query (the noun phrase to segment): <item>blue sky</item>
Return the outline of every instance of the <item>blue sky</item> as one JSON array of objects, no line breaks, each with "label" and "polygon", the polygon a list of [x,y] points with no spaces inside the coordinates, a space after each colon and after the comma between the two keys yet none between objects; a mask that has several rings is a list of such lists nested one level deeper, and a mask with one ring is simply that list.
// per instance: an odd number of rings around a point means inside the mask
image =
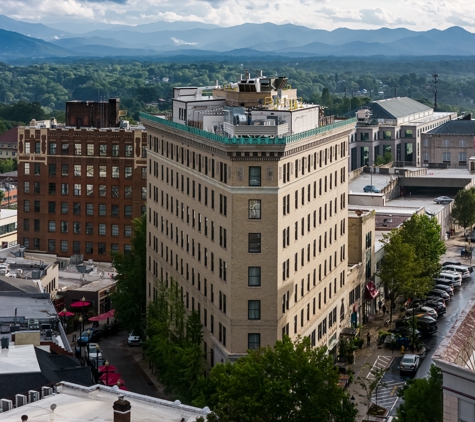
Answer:
[{"label": "blue sky", "polygon": [[461,26],[470,31],[475,33],[475,2],[467,0],[436,0],[431,2],[426,0],[297,0],[171,0],[0,0],[0,13],[15,19],[47,23],[52,22],[80,21],[129,24],[149,23],[162,20],[171,21],[197,21],[225,26],[237,25],[248,22],[254,23],[271,22],[278,24],[289,23],[327,30],[343,27],[358,29],[374,29],[382,27],[405,27],[413,30],[442,29],[456,25]]}]

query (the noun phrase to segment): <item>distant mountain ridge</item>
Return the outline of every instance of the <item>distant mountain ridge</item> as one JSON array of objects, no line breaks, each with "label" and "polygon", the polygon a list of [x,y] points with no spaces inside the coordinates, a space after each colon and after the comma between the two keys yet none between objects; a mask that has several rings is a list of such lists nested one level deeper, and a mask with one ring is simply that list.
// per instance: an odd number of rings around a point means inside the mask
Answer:
[{"label": "distant mountain ridge", "polygon": [[[0,55],[11,58],[17,57],[72,56],[95,57],[130,56],[197,56],[204,57],[208,55],[239,56],[247,54],[251,55],[300,57],[323,56],[430,56],[447,55],[468,56],[475,55],[475,34],[460,27],[452,27],[445,30],[432,29],[427,31],[414,31],[404,28],[383,28],[372,30],[355,30],[341,28],[330,31],[309,28],[292,24],[278,25],[271,23],[254,24],[250,23],[228,27],[219,27],[198,22],[157,22],[135,26],[103,24],[99,23],[83,27],[71,25],[71,32],[63,31],[67,23],[55,24],[56,28],[51,28],[46,25],[19,21],[0,15],[0,28],[11,32],[8,36],[1,38]],[[13,37],[12,33],[17,33],[18,37]],[[33,53],[25,55],[25,50]]]}]

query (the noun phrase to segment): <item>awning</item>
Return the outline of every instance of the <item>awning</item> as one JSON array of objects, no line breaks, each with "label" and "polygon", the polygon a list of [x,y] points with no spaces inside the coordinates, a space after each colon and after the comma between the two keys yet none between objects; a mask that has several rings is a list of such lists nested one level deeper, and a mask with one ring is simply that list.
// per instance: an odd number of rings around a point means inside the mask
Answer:
[{"label": "awning", "polygon": [[88,319],[90,321],[100,321],[105,320],[109,318],[113,318],[115,313],[115,310],[112,310],[105,313],[94,316]]},{"label": "awning", "polygon": [[379,295],[379,292],[373,282],[369,281],[368,281],[365,287],[365,292],[364,296],[366,300],[371,300],[375,298]]}]

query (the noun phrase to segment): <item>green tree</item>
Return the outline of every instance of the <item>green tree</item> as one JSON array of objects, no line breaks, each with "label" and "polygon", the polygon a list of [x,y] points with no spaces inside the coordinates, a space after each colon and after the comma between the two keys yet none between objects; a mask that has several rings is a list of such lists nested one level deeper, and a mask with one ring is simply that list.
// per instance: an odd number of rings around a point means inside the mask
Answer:
[{"label": "green tree", "polygon": [[115,316],[120,319],[123,326],[129,330],[135,329],[144,330],[146,313],[146,216],[145,214],[133,220],[133,236],[131,240],[132,250],[129,254],[115,253],[112,254],[113,264],[117,272],[116,278],[117,282],[116,287],[116,291],[111,295],[115,310]]},{"label": "green tree", "polygon": [[397,422],[443,422],[443,393],[442,389],[443,381],[442,371],[433,364],[430,369],[428,378],[414,379],[409,380],[407,384],[399,391],[398,395],[404,399],[404,400],[397,410]]},{"label": "green tree", "polygon": [[16,159],[14,159],[8,158],[10,159],[6,159],[0,160],[0,173],[4,173],[12,171],[15,171],[17,168],[17,163]]},{"label": "green tree", "polygon": [[427,277],[432,278],[438,274],[440,270],[440,258],[446,251],[445,243],[441,238],[441,228],[436,219],[423,214],[416,214],[404,222],[400,230],[403,243],[413,246],[417,257],[420,262],[420,268],[421,272],[417,278]]},{"label": "green tree", "polygon": [[471,187],[473,188],[467,189],[463,189],[458,192],[455,198],[454,203],[451,214],[455,221],[464,228],[464,235],[466,232],[466,228],[469,227],[475,223],[475,188]]},{"label": "green tree", "polygon": [[[387,293],[392,305],[394,304],[397,298],[405,289],[405,284],[408,280],[412,280],[420,271],[420,262],[417,258],[416,250],[411,244],[404,243],[402,235],[400,231],[396,229],[383,236],[384,254],[380,270],[377,274],[381,279],[387,291]],[[390,321],[392,321],[392,312],[393,306],[389,307],[390,317]]]},{"label": "green tree", "polygon": [[327,355],[326,348],[312,348],[309,338],[301,339],[293,343],[287,335],[282,341],[277,341],[274,347],[266,347],[248,351],[247,355],[232,363],[228,362],[214,366],[208,378],[202,380],[200,387],[200,395],[193,403],[198,406],[210,406],[222,422],[241,421],[265,422],[280,421],[292,422],[321,421],[354,422],[357,411],[350,401],[347,394],[338,385],[339,375],[334,365],[332,357]]}]

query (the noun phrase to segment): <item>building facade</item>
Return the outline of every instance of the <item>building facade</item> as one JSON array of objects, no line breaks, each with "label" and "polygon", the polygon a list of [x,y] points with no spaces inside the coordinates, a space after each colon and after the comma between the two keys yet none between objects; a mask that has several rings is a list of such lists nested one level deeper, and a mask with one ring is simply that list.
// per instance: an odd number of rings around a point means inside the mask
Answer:
[{"label": "building facade", "polygon": [[131,220],[145,212],[146,188],[146,160],[145,155],[146,135],[142,127],[122,128],[82,128],[63,127],[47,122],[32,122],[29,126],[19,127],[18,188],[21,199],[18,206],[18,241],[29,251],[55,254],[62,257],[80,254],[87,260],[110,261],[110,252],[127,252],[131,250],[132,225]]},{"label": "building facade", "polygon": [[247,74],[239,83],[223,87],[214,87],[212,96],[205,97],[199,88],[175,89],[172,121],[144,114],[140,117],[148,132],[148,188],[147,299],[154,300],[159,279],[167,284],[175,282],[180,286],[187,309],[199,311],[204,328],[204,345],[209,364],[239,357],[249,349],[273,344],[284,336],[310,336],[312,345],[327,345],[331,351],[335,349],[340,330],[350,323],[346,276],[348,263],[347,242],[348,141],[356,119],[321,126],[320,107],[299,102],[295,90],[285,88],[286,78],[249,78]]},{"label": "building facade", "polygon": [[370,102],[357,112],[358,123],[354,134],[350,139],[350,171],[367,165],[372,166],[378,156],[383,157],[385,153],[390,153],[393,161],[397,162],[404,166],[422,166],[421,135],[425,132],[431,130],[457,117],[455,112],[434,112],[432,108],[406,97],[398,97]]}]

